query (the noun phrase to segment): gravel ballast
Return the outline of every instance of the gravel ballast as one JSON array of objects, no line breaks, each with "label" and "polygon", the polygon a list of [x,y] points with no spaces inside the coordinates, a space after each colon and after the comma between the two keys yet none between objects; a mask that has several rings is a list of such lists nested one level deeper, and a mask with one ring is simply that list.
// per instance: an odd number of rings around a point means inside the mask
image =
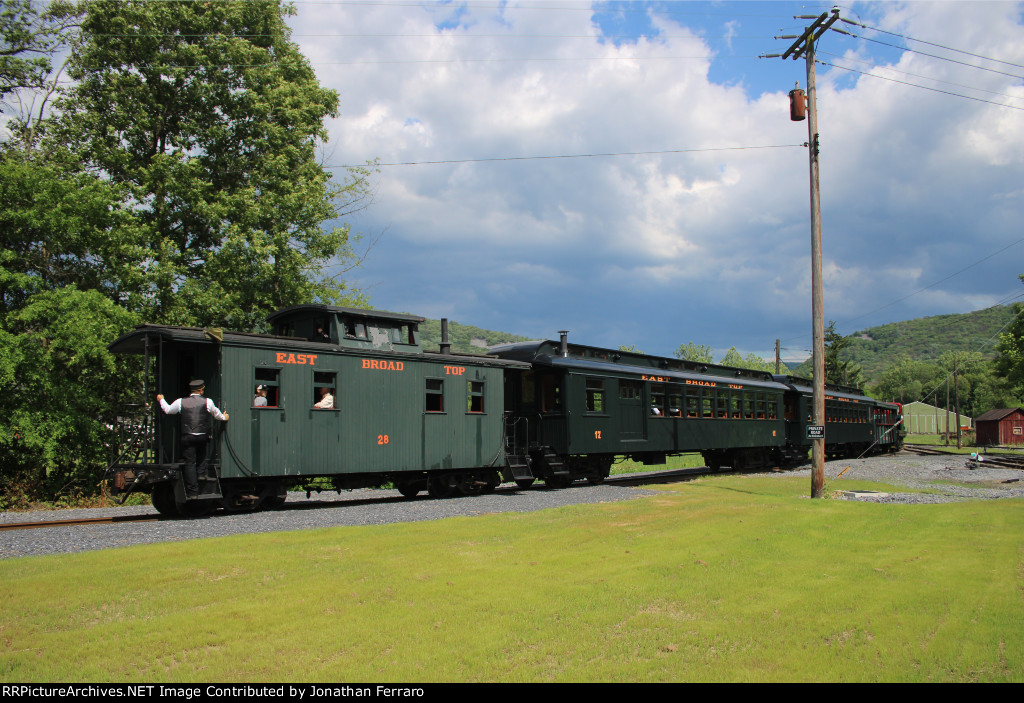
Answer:
[{"label": "gravel ballast", "polygon": [[[405,500],[394,490],[358,490],[349,492],[316,494],[307,499],[305,493],[291,493],[284,508],[274,511],[232,514],[220,513],[202,519],[104,524],[7,531],[0,540],[0,558],[86,551],[132,545],[222,536],[331,527],[436,520],[449,517],[508,512],[528,512],[569,505],[626,500],[654,494],[649,490],[609,484],[592,486],[581,483],[563,490],[549,490],[540,485],[525,491],[506,486],[491,494],[466,498]],[[848,500],[894,503],[930,503],[1024,497],[1024,470],[996,468],[967,469],[965,456],[921,456],[902,454],[868,459],[832,461],[825,464],[827,494],[845,490],[850,480],[874,480],[896,487],[886,495],[859,496]],[[157,515],[151,506],[0,513],[0,524],[19,522],[136,515]],[[773,476],[805,476],[810,481],[810,468],[764,474]]]},{"label": "gravel ballast", "polygon": [[[77,552],[140,544],[246,534],[346,526],[426,521],[454,517],[509,512],[529,512],[570,505],[626,500],[654,494],[648,490],[606,484],[594,486],[583,484],[560,490],[551,490],[539,485],[526,491],[510,486],[500,488],[492,494],[444,499],[431,499],[422,494],[414,500],[405,499],[395,490],[364,489],[337,493],[315,493],[308,499],[305,493],[290,493],[285,506],[279,510],[250,513],[215,513],[205,518],[39,528],[6,531],[0,539],[0,558]],[[131,507],[0,513],[0,524],[49,520],[65,520],[134,515],[158,515],[152,506]]]}]

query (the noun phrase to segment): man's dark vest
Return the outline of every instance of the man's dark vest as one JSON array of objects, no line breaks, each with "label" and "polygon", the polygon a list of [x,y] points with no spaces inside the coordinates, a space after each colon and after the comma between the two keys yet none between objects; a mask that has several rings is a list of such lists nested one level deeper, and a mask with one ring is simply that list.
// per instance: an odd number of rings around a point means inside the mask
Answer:
[{"label": "man's dark vest", "polygon": [[191,395],[181,400],[181,430],[183,434],[210,434],[212,429],[210,414],[207,409],[207,399],[200,395]]}]

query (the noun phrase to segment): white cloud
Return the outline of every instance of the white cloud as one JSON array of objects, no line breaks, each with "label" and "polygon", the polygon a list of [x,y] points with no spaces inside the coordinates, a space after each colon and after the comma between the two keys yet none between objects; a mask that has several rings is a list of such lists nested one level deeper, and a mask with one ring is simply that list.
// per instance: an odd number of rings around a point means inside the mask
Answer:
[{"label": "white cloud", "polygon": [[[807,124],[789,122],[787,93],[804,64],[774,60],[771,83],[710,80],[710,26],[722,33],[721,11],[707,26],[682,27],[702,4],[687,3],[688,13],[667,18],[654,9],[650,22],[660,35],[616,44],[602,41],[589,13],[546,6],[528,10],[511,1],[499,11],[483,6],[299,5],[295,35],[325,84],[341,93],[341,116],[330,125],[337,162],[396,162],[680,150],[690,153],[383,167],[378,202],[359,224],[366,229],[390,227],[361,275],[382,307],[445,311],[461,321],[526,333],[569,326],[594,333],[594,343],[632,343],[661,354],[690,339],[717,347],[764,348],[764,335],[801,334],[809,328],[807,151],[803,147],[739,149],[804,143]],[[819,102],[827,318],[852,319],[946,276],[1018,238],[1024,209],[1024,120],[1020,112],[834,69],[819,68]],[[1005,3],[871,3],[854,7],[864,23],[1024,64],[1020,5]],[[902,71],[1024,97],[1020,81],[910,54],[830,34],[822,45],[847,58],[880,61]],[[917,314],[960,311],[1002,296],[1016,281],[1015,265],[1004,257],[967,285],[923,294],[858,327]],[[767,3],[763,9],[784,18],[796,4]],[[333,40],[319,36],[329,27],[360,36]],[[752,57],[737,75],[765,68]],[[727,38],[734,41],[742,29],[727,22]],[[773,50],[772,29],[766,30],[764,51]]]}]

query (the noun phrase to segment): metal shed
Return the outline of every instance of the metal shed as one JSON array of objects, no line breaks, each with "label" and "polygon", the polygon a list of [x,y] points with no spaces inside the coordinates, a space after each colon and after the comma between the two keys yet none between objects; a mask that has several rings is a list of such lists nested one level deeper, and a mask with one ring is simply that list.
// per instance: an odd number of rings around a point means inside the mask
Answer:
[{"label": "metal shed", "polygon": [[[957,417],[956,412],[918,401],[903,405],[903,411],[904,419],[908,432],[912,434],[942,434],[948,431],[955,433],[957,425]],[[972,417],[960,414],[959,419],[959,427],[972,427]]]}]

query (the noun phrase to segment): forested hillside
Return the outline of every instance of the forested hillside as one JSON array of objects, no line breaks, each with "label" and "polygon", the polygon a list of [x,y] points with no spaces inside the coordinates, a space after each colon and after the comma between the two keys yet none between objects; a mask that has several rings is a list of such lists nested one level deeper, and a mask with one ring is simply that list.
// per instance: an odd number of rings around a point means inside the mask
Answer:
[{"label": "forested hillside", "polygon": [[901,354],[917,361],[937,361],[946,351],[967,352],[979,352],[986,358],[995,358],[999,332],[1014,316],[1012,306],[996,306],[991,308],[963,314],[954,314],[920,318],[870,328],[850,335],[849,358],[862,367],[864,379],[869,383],[877,382],[884,371],[895,363]]},{"label": "forested hillside", "polygon": [[[918,362],[935,362],[946,352],[978,352],[986,359],[995,359],[999,331],[1014,317],[1013,306],[995,306],[987,309],[961,314],[952,314],[919,318],[878,326],[855,332],[849,338],[849,344],[843,356],[861,367],[863,383],[870,386],[878,383],[885,371],[898,363],[902,356]],[[811,377],[811,363],[809,359],[795,368],[795,375]]]},{"label": "forested hillside", "polygon": [[[482,329],[475,326],[462,324],[455,322],[449,322],[449,339],[454,353],[485,354],[490,346],[528,340],[530,338],[507,333]],[[437,350],[441,341],[441,325],[439,320],[433,320],[427,319],[420,327],[421,344],[424,350],[429,351]]]}]

